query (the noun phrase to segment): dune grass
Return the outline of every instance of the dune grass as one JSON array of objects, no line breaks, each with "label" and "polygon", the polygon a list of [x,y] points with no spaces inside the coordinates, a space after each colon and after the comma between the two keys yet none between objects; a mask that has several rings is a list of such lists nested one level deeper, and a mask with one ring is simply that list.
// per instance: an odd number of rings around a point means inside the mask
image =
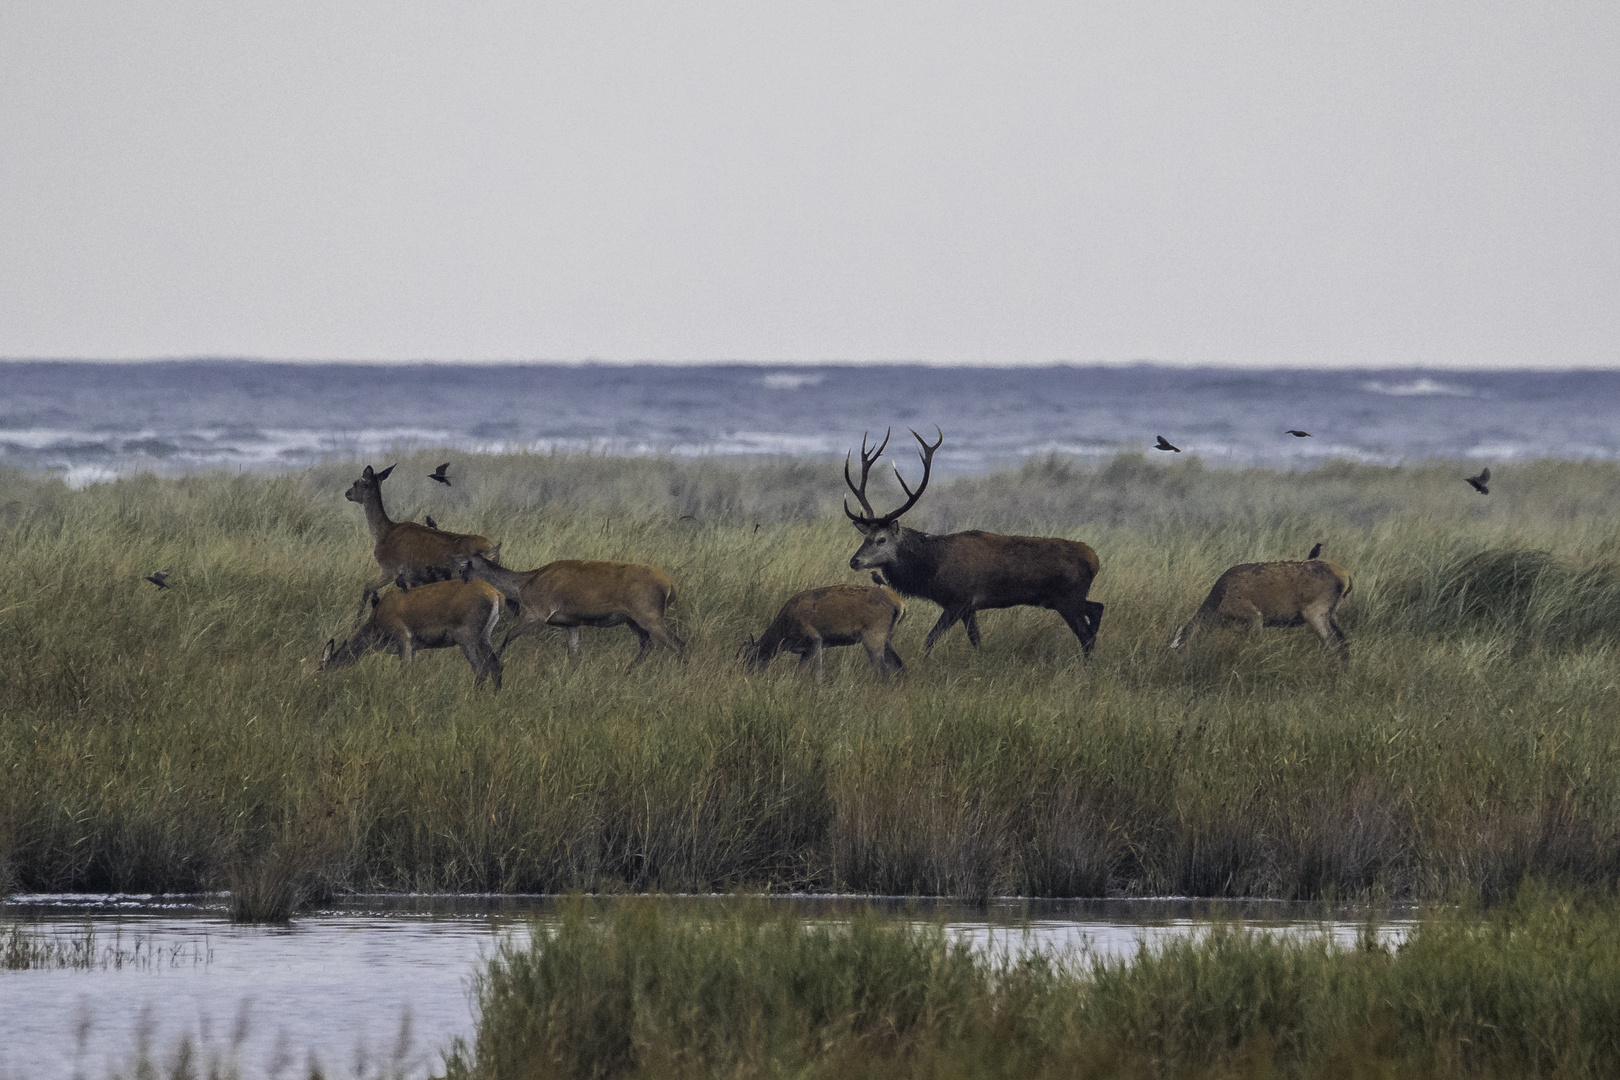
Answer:
[{"label": "dune grass", "polygon": [[937,926],[859,911],[844,925],[809,924],[754,903],[719,910],[646,900],[601,911],[578,903],[551,934],[503,947],[476,982],[481,1014],[473,1042],[452,1048],[445,1071],[451,1080],[564,1077],[1149,1077],[1603,1077],[1620,1070],[1620,915],[1614,902],[1579,902],[1531,888],[1491,913],[1447,908],[1428,914],[1400,948],[1382,947],[1369,927],[1354,947],[1335,947],[1325,936],[1265,933],[1230,924],[1114,960],[1010,951],[976,953]]},{"label": "dune grass", "polygon": [[[727,463],[569,456],[459,457],[454,488],[425,479],[441,452],[408,456],[383,490],[393,513],[503,540],[503,562],[523,569],[559,557],[630,559],[661,565],[678,584],[673,620],[691,647],[685,663],[660,655],[627,674],[635,643],[627,630],[585,631],[583,662],[569,665],[560,632],[520,638],[507,653],[504,691],[478,690],[455,650],[423,654],[410,668],[379,654],[339,673],[315,674],[321,643],[348,635],[373,562],[360,510],[340,497],[360,466],[341,462],[290,475],[139,477],[80,491],[15,471],[0,474],[0,867],[17,888],[155,891],[237,886],[243,918],[278,918],[301,898],[343,888],[485,891],[817,889],[968,896],[1127,893],[1302,897],[1502,895],[1524,877],[1609,889],[1620,875],[1620,653],[1620,466],[1549,461],[1501,468],[1488,499],[1473,494],[1456,465],[1224,471],[1127,455],[1093,468],[1055,457],[992,476],[935,481],[912,524],[1066,535],[1091,543],[1103,562],[1092,596],[1108,605],[1091,662],[1052,612],[986,613],[980,651],[956,629],[926,658],[920,644],[938,609],[916,600],[896,642],[910,673],[903,686],[877,686],[859,649],[831,651],[823,685],[804,682],[786,661],[746,678],[733,653],[797,589],[864,578],[846,567],[858,539],[837,508],[843,485],[832,462]],[[1353,656],[1343,671],[1306,630],[1211,634],[1186,658],[1164,648],[1222,569],[1236,562],[1301,557],[1318,540],[1356,579],[1341,615]],[[166,566],[174,588],[161,592],[140,579]]]}]

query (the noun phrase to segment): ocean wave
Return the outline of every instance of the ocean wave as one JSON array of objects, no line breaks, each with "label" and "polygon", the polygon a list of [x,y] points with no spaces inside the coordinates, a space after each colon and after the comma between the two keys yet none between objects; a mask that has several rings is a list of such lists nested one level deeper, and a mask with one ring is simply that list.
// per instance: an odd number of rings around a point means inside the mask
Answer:
[{"label": "ocean wave", "polygon": [[1472,390],[1444,383],[1428,378],[1419,378],[1409,382],[1401,383],[1390,383],[1374,380],[1363,383],[1362,388],[1368,392],[1397,397],[1445,396],[1456,397],[1472,397],[1477,395]]},{"label": "ocean wave", "polygon": [[774,372],[760,378],[760,385],[773,390],[795,390],[820,385],[826,376],[820,373],[802,373]]}]

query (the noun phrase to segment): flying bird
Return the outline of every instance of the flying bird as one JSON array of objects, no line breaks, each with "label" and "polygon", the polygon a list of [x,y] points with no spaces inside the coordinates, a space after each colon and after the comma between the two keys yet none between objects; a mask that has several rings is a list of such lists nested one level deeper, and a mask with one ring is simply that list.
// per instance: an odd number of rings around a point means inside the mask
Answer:
[{"label": "flying bird", "polygon": [[166,583],[171,571],[165,569],[156,572],[142,579],[149,582],[161,590],[171,587]]},{"label": "flying bird", "polygon": [[451,486],[451,482],[445,474],[451,463],[447,462],[439,465],[433,473],[429,474],[429,478],[447,486]]},{"label": "flying bird", "polygon": [[1480,495],[1489,495],[1488,483],[1491,477],[1491,472],[1488,467],[1483,469],[1479,475],[1472,477],[1468,477],[1464,478],[1466,482],[1472,486]]},{"label": "flying bird", "polygon": [[1311,437],[1310,433],[1302,430],[1294,429],[1289,429],[1284,432],[1297,438]]},{"label": "flying bird", "polygon": [[1161,451],[1168,451],[1177,453],[1181,452],[1180,448],[1174,446],[1161,435],[1156,436],[1157,442],[1154,448]]},{"label": "flying bird", "polygon": [[431,515],[425,515],[425,522],[428,528],[437,530],[437,524]]},{"label": "flying bird", "polygon": [[1314,560],[1318,558],[1324,545],[1318,541],[1312,548],[1308,556],[1308,560]]}]

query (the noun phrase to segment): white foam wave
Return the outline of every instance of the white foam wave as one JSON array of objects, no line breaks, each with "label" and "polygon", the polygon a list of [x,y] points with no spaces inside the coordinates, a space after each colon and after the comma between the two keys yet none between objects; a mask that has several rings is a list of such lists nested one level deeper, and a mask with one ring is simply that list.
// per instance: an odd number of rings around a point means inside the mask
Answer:
[{"label": "white foam wave", "polygon": [[778,373],[766,374],[760,381],[765,388],[775,390],[795,390],[818,385],[823,381],[824,375],[820,373]]},{"label": "white foam wave", "polygon": [[1387,383],[1376,380],[1369,381],[1363,384],[1363,389],[1373,393],[1399,397],[1424,396],[1439,396],[1472,397],[1475,393],[1467,388],[1446,384],[1426,377],[1403,383]]}]

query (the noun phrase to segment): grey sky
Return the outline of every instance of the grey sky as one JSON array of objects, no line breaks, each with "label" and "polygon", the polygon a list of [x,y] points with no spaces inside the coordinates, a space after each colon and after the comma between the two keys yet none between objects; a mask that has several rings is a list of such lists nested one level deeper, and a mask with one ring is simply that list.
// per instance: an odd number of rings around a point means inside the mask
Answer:
[{"label": "grey sky", "polygon": [[918,359],[1004,363],[1149,359],[1215,364],[1620,366],[1620,3],[855,3],[619,4],[300,2],[247,5],[9,0],[0,8],[0,357],[212,355],[355,359]]}]

